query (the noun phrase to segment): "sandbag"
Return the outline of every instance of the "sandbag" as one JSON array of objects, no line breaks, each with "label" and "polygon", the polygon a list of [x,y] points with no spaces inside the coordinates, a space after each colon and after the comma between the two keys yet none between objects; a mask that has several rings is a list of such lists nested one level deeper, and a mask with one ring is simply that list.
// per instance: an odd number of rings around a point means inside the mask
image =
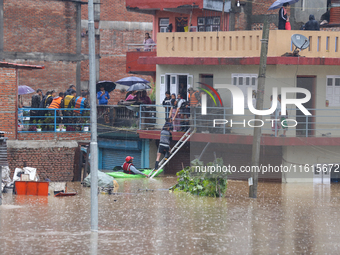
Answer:
[{"label": "sandbag", "polygon": [[[100,171],[98,171],[98,187],[113,187],[113,182],[114,178]],[[91,186],[91,174],[89,174],[84,180],[84,186],[89,187]]]}]

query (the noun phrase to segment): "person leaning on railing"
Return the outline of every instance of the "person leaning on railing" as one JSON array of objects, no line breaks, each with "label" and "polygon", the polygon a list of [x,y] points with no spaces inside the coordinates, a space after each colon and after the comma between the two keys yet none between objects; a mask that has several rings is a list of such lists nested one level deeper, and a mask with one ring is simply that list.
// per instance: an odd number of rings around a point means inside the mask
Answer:
[{"label": "person leaning on railing", "polygon": [[188,90],[189,95],[190,107],[190,118],[191,116],[190,126],[193,127],[194,125],[194,121],[196,117],[196,107],[200,106],[201,105],[200,102],[201,97],[199,91],[194,91],[194,90],[191,86]]},{"label": "person leaning on railing", "polygon": [[[48,107],[50,109],[60,109],[64,105],[64,101],[65,93],[61,92],[60,92],[58,97],[53,98],[53,99],[51,103]],[[56,121],[57,123],[61,123],[61,119],[62,113],[61,111],[57,111],[56,115],[57,120]],[[54,117],[55,116],[55,112],[54,111],[50,111],[51,115],[52,116]],[[60,116],[59,119],[57,116]]]},{"label": "person leaning on railing", "polygon": [[[67,95],[64,99],[64,107],[62,108],[74,108],[75,106],[76,91],[74,90],[72,90],[71,93],[71,95]],[[73,123],[71,116],[73,116],[73,111],[69,110],[64,110],[63,112],[63,116],[67,117],[65,118],[64,118],[63,122],[66,123]]]},{"label": "person leaning on railing", "polygon": [[150,37],[149,33],[145,33],[145,38],[143,42],[144,46],[145,44],[144,49],[144,51],[151,51],[153,47],[152,44],[156,44],[155,43],[151,37]]},{"label": "person leaning on railing", "polygon": [[76,130],[79,131],[81,131],[82,125],[86,125],[89,119],[87,118],[81,118],[81,116],[89,116],[89,111],[87,110],[81,110],[83,109],[90,108],[90,105],[87,99],[88,95],[88,92],[84,91],[83,91],[81,95],[75,99],[75,107],[74,116],[76,117],[75,122],[80,125],[78,125],[76,126]]},{"label": "person leaning on railing", "polygon": [[[31,101],[31,108],[39,108],[43,97],[42,91],[41,89],[37,89],[36,94],[33,95]],[[30,110],[30,124],[38,122],[38,118],[34,118],[37,116],[39,116],[39,110]]]}]

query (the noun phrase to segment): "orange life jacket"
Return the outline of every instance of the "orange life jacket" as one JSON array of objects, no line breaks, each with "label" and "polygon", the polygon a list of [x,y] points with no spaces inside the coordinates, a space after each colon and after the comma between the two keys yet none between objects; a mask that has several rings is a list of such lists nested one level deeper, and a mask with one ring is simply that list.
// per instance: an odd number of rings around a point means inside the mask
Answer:
[{"label": "orange life jacket", "polygon": [[55,109],[56,109],[60,108],[62,99],[63,98],[59,97],[54,99],[53,100],[48,108]]},{"label": "orange life jacket", "polygon": [[196,93],[200,93],[198,91],[194,91],[196,92],[192,93],[189,98],[190,98],[190,105],[192,106],[193,105],[197,105],[199,103],[197,98],[196,97]]},{"label": "orange life jacket", "polygon": [[130,174],[134,174],[133,173],[130,169],[131,165],[134,165],[131,163],[125,162],[123,165],[124,174],[125,173]]},{"label": "orange life jacket", "polygon": [[[84,108],[84,101],[87,99],[83,97],[77,97],[76,99],[76,103],[75,108],[82,109],[80,108]],[[76,110],[73,112],[80,114],[82,114],[83,111],[81,110]]]}]

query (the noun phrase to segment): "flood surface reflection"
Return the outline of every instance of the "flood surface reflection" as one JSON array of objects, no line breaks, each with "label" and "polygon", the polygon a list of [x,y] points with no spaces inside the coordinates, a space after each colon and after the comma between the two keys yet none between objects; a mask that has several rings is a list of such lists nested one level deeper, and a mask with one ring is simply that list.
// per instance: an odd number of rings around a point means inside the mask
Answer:
[{"label": "flood surface reflection", "polygon": [[257,199],[249,199],[247,182],[229,181],[226,198],[203,198],[182,193],[169,193],[166,189],[176,183],[176,177],[165,177],[154,180],[141,179],[117,180],[121,188],[118,195],[99,195],[99,233],[90,233],[90,189],[81,187],[80,183],[70,183],[69,187],[76,189],[80,195],[73,197],[56,197],[17,196],[10,194],[4,194],[4,206],[0,208],[0,254],[175,254],[303,254],[318,253],[339,254],[340,248],[339,226],[340,220],[340,185],[334,184],[330,185],[259,183]]}]

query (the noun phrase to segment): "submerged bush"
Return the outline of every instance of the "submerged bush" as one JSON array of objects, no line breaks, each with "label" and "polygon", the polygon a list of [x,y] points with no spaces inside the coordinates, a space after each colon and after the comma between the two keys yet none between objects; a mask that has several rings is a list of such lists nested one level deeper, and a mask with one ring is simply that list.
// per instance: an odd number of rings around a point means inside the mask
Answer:
[{"label": "submerged bush", "polygon": [[[223,197],[227,189],[227,173],[219,173],[206,171],[198,172],[196,167],[203,167],[203,162],[196,159],[191,162],[192,167],[187,167],[177,173],[178,179],[177,178],[178,183],[169,189],[175,191],[181,191],[188,192],[195,195],[213,197]],[[212,162],[208,163],[207,166],[218,166],[223,167],[223,158],[219,158]]]}]

